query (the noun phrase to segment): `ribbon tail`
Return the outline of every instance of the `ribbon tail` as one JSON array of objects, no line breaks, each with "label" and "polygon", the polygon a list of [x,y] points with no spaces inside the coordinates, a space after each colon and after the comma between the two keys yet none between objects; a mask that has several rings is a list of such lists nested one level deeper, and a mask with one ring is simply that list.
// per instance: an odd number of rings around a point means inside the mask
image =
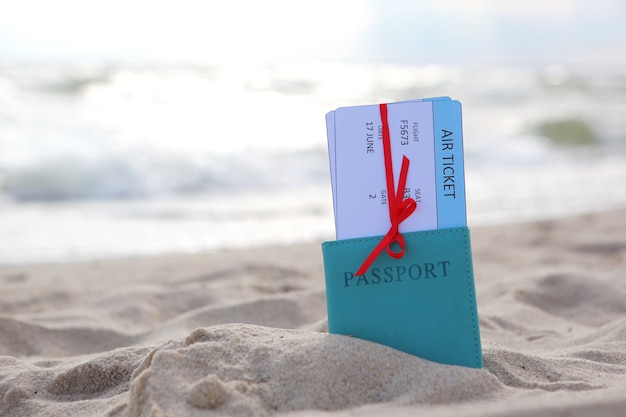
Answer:
[{"label": "ribbon tail", "polygon": [[371,265],[376,259],[382,251],[392,243],[395,235],[398,232],[391,229],[372,251],[359,268],[355,274],[357,276],[365,274]]},{"label": "ribbon tail", "polygon": [[404,195],[410,162],[411,161],[404,154],[403,157],[398,185],[395,196],[396,202],[396,207],[400,206],[404,199]]}]

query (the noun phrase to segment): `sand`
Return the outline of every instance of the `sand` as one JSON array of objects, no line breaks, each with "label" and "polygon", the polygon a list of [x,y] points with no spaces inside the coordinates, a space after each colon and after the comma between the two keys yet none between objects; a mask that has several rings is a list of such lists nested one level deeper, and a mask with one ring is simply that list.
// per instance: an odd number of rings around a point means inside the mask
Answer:
[{"label": "sand", "polygon": [[54,264],[0,267],[0,416],[223,416],[227,415],[354,416],[626,416],[626,210],[548,221],[472,229],[475,274],[485,369],[474,369],[436,364],[374,343],[327,333],[325,298],[320,245],[316,244],[216,253]]}]

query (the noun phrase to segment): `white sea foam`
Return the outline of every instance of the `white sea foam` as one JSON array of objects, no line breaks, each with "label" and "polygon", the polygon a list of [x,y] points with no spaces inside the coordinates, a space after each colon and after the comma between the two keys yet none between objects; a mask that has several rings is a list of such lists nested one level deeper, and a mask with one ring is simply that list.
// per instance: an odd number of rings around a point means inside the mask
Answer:
[{"label": "white sea foam", "polygon": [[[0,68],[0,233],[4,237],[0,255],[0,262],[54,260],[224,248],[328,238],[332,238],[332,216],[324,118],[325,112],[340,106],[448,95],[462,101],[469,225],[552,216],[626,206],[626,185],[615,178],[626,178],[626,78],[619,74],[592,73],[555,66],[544,69],[495,67],[463,68],[432,66],[291,65],[244,68],[74,63],[70,64],[5,65]],[[567,146],[568,139],[580,135],[588,144]],[[541,130],[549,122],[557,129]]]}]

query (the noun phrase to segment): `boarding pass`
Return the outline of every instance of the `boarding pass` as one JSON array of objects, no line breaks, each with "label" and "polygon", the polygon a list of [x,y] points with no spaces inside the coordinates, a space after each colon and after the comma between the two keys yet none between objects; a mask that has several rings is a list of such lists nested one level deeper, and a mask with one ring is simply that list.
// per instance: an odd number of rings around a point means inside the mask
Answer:
[{"label": "boarding pass", "polygon": [[[387,103],[393,177],[399,178],[403,156],[410,161],[405,187],[401,191],[405,199],[412,198],[417,204],[416,210],[399,225],[400,233],[466,226],[466,213],[461,106],[460,102],[446,97]],[[378,105],[343,107],[327,113],[326,118],[336,232],[337,239],[384,235],[390,228],[390,195],[387,187],[382,142],[382,123]]]}]

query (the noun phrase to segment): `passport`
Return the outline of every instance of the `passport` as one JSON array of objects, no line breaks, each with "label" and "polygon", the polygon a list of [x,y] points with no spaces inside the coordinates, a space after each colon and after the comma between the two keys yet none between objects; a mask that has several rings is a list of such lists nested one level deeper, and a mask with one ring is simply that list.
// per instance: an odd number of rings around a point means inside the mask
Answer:
[{"label": "passport", "polygon": [[405,233],[406,251],[401,259],[390,258],[385,252],[378,257],[366,273],[356,277],[354,273],[357,267],[379,241],[381,236],[330,241],[322,243],[326,288],[329,332],[356,337],[385,345],[439,363],[477,368],[483,367],[475,292],[469,230],[465,227]]}]

